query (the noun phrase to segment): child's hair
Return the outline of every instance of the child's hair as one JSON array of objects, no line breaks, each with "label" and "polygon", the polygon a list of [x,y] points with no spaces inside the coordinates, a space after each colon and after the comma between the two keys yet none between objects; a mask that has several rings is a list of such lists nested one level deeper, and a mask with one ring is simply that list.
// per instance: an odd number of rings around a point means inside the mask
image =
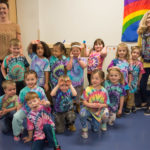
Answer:
[{"label": "child's hair", "polygon": [[59,80],[62,79],[65,81],[70,80],[69,76],[65,75],[63,75],[59,77]]},{"label": "child's hair", "polygon": [[123,74],[120,70],[120,69],[116,67],[112,67],[108,69],[108,73],[106,79],[109,80],[110,80],[109,77],[110,72],[112,71],[116,71],[120,74],[120,78],[119,83],[124,84],[124,78]]},{"label": "child's hair", "polygon": [[12,85],[16,86],[16,85],[15,81],[11,80],[6,80],[2,82],[2,87],[4,90],[7,89],[8,86]]},{"label": "child's hair", "polygon": [[140,57],[142,52],[140,46],[131,46],[131,55],[136,48],[139,52],[140,55]]},{"label": "child's hair", "polygon": [[34,74],[36,78],[38,78],[37,73],[33,70],[28,70],[30,71],[26,71],[24,75],[24,79],[26,79],[28,75],[33,74]]},{"label": "child's hair", "polygon": [[11,39],[9,44],[11,48],[11,46],[21,46],[21,42],[17,39]]},{"label": "child's hair", "polygon": [[35,98],[39,98],[38,94],[35,92],[28,92],[25,97],[25,99],[27,102]]},{"label": "child's hair", "polygon": [[126,60],[128,61],[130,57],[128,45],[127,47],[127,44],[122,42],[123,43],[118,44],[117,48],[116,57],[117,58],[119,58],[118,51],[120,48],[120,47],[125,48],[126,48],[127,53],[126,56]]},{"label": "child's hair", "polygon": [[146,12],[142,18],[139,24],[139,26],[138,31],[137,29],[138,34],[142,34],[147,30],[147,26],[146,22],[147,18],[150,14],[150,10]]},{"label": "child's hair", "polygon": [[96,69],[94,69],[91,75],[91,79],[92,78],[94,74],[98,73],[99,77],[103,80],[105,79],[105,74],[102,70]]},{"label": "child's hair", "polygon": [[54,44],[53,47],[56,46],[57,46],[61,49],[59,50],[64,53],[65,56],[66,54],[66,49],[63,43],[59,42],[58,42]]},{"label": "child's hair", "polygon": [[3,3],[7,6],[8,10],[9,8],[8,0],[0,0],[0,4]]},{"label": "child's hair", "polygon": [[95,49],[95,45],[100,44],[102,44],[104,48],[105,45],[103,40],[101,39],[97,39],[94,41],[93,50]]},{"label": "child's hair", "polygon": [[[40,41],[40,43],[43,47],[44,52],[43,56],[47,58],[49,58],[51,54],[49,46],[44,42],[42,41]],[[33,52],[36,53],[37,53],[36,50],[37,52],[37,48],[38,44],[33,44],[32,47]]]},{"label": "child's hair", "polygon": [[73,47],[76,47],[80,49],[81,52],[81,44],[78,42],[72,42],[71,45],[71,51]]}]

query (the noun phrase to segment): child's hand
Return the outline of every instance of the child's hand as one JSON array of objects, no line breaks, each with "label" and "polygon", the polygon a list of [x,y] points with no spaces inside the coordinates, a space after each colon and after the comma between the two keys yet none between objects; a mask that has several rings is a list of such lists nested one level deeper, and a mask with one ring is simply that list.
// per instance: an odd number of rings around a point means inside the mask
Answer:
[{"label": "child's hand", "polygon": [[41,100],[40,103],[42,105],[46,107],[50,106],[50,102],[45,100]]},{"label": "child's hand", "polygon": [[24,137],[23,139],[24,143],[30,142],[32,139],[33,138],[28,137]]},{"label": "child's hand", "polygon": [[71,51],[70,54],[70,58],[73,58],[73,55]]},{"label": "child's hand", "polygon": [[44,88],[46,92],[49,90],[49,85],[45,83]]},{"label": "child's hand", "polygon": [[122,110],[119,109],[117,114],[120,115],[122,114]]},{"label": "child's hand", "polygon": [[40,42],[40,40],[34,40],[30,43],[33,44],[39,44]]},{"label": "child's hand", "polygon": [[81,56],[80,54],[78,57],[78,60],[80,60]]},{"label": "child's hand", "polygon": [[4,115],[8,113],[7,109],[6,108],[2,108],[2,115]]},{"label": "child's hand", "polygon": [[0,117],[2,117],[2,111],[0,111]]}]

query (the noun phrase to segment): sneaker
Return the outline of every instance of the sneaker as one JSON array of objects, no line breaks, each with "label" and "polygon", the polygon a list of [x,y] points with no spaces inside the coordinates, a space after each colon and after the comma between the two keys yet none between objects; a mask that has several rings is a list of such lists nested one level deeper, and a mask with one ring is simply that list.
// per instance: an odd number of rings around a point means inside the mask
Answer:
[{"label": "sneaker", "polygon": [[131,109],[127,108],[126,108],[124,112],[126,114],[130,114],[131,113]]},{"label": "sneaker", "polygon": [[132,112],[135,113],[136,113],[136,107],[134,105],[132,108]]},{"label": "sneaker", "polygon": [[82,138],[87,139],[88,137],[88,131],[82,131],[82,135],[81,133]]},{"label": "sneaker", "polygon": [[149,116],[150,116],[150,106],[145,110],[144,115]]},{"label": "sneaker", "polygon": [[74,132],[76,131],[76,128],[74,124],[73,125],[69,125],[69,128],[68,126],[69,131]]},{"label": "sneaker", "polygon": [[14,136],[14,141],[18,142],[19,140],[20,142],[20,137],[18,136]]},{"label": "sneaker", "polygon": [[113,121],[109,121],[108,123],[111,127],[112,125],[113,127],[114,123]]},{"label": "sneaker", "polygon": [[107,124],[106,123],[102,123],[101,126],[101,130],[103,131],[107,131]]},{"label": "sneaker", "polygon": [[54,150],[61,150],[61,147],[59,146],[55,147],[54,146]]}]

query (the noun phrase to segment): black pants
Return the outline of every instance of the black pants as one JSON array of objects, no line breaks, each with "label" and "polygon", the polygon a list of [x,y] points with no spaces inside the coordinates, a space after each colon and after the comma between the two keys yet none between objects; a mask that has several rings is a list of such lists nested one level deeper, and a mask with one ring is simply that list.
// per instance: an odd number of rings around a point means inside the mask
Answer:
[{"label": "black pants", "polygon": [[24,81],[16,81],[16,92],[18,96],[20,92],[25,86],[25,85]]}]

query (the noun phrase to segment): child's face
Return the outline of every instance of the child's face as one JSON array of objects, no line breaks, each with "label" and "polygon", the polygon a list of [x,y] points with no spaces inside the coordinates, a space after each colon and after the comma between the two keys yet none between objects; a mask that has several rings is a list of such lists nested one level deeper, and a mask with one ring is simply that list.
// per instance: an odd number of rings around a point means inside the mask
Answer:
[{"label": "child's face", "polygon": [[146,22],[146,24],[149,28],[150,26],[150,13],[147,17]]},{"label": "child's face", "polygon": [[125,58],[127,54],[127,49],[124,47],[119,47],[118,52],[119,59],[120,58]]},{"label": "child's face", "polygon": [[37,47],[36,52],[38,57],[43,57],[44,53],[44,51],[43,47],[41,43],[37,44]]},{"label": "child's face", "polygon": [[137,60],[138,59],[140,55],[140,51],[138,49],[134,49],[131,54],[132,55],[132,59],[135,60]]},{"label": "child's face", "polygon": [[59,46],[54,46],[53,51],[53,55],[58,58],[61,58],[63,54],[63,52],[61,51]]},{"label": "child's face", "polygon": [[10,50],[13,56],[18,56],[20,54],[21,50],[19,45],[17,46],[13,46],[13,44],[10,48]]},{"label": "child's face", "polygon": [[101,85],[104,80],[100,78],[99,74],[97,73],[96,73],[92,75],[91,80],[92,86],[95,88]]},{"label": "child's face", "polygon": [[35,75],[34,74],[30,74],[26,76],[25,81],[26,85],[30,88],[31,88],[31,89],[35,87],[37,83],[37,79]]},{"label": "child's face", "polygon": [[121,78],[121,76],[119,72],[117,71],[111,70],[109,73],[109,80],[112,82],[110,83],[117,84]]},{"label": "child's face", "polygon": [[16,86],[14,85],[8,85],[6,89],[4,91],[7,96],[12,96],[16,95]]},{"label": "child's face", "polygon": [[64,83],[59,86],[59,87],[62,92],[66,93],[68,91],[69,87],[69,85],[65,83]]},{"label": "child's face", "polygon": [[103,49],[103,45],[101,43],[97,43],[96,45],[95,43],[94,49],[95,47],[95,51],[99,52],[100,51]]},{"label": "child's face", "polygon": [[73,47],[71,53],[72,51],[72,53],[74,57],[78,57],[81,53],[81,52],[80,48],[76,47]]},{"label": "child's face", "polygon": [[40,99],[38,98],[34,98],[32,99],[28,101],[27,100],[27,104],[31,109],[32,110],[36,110],[40,105]]}]

